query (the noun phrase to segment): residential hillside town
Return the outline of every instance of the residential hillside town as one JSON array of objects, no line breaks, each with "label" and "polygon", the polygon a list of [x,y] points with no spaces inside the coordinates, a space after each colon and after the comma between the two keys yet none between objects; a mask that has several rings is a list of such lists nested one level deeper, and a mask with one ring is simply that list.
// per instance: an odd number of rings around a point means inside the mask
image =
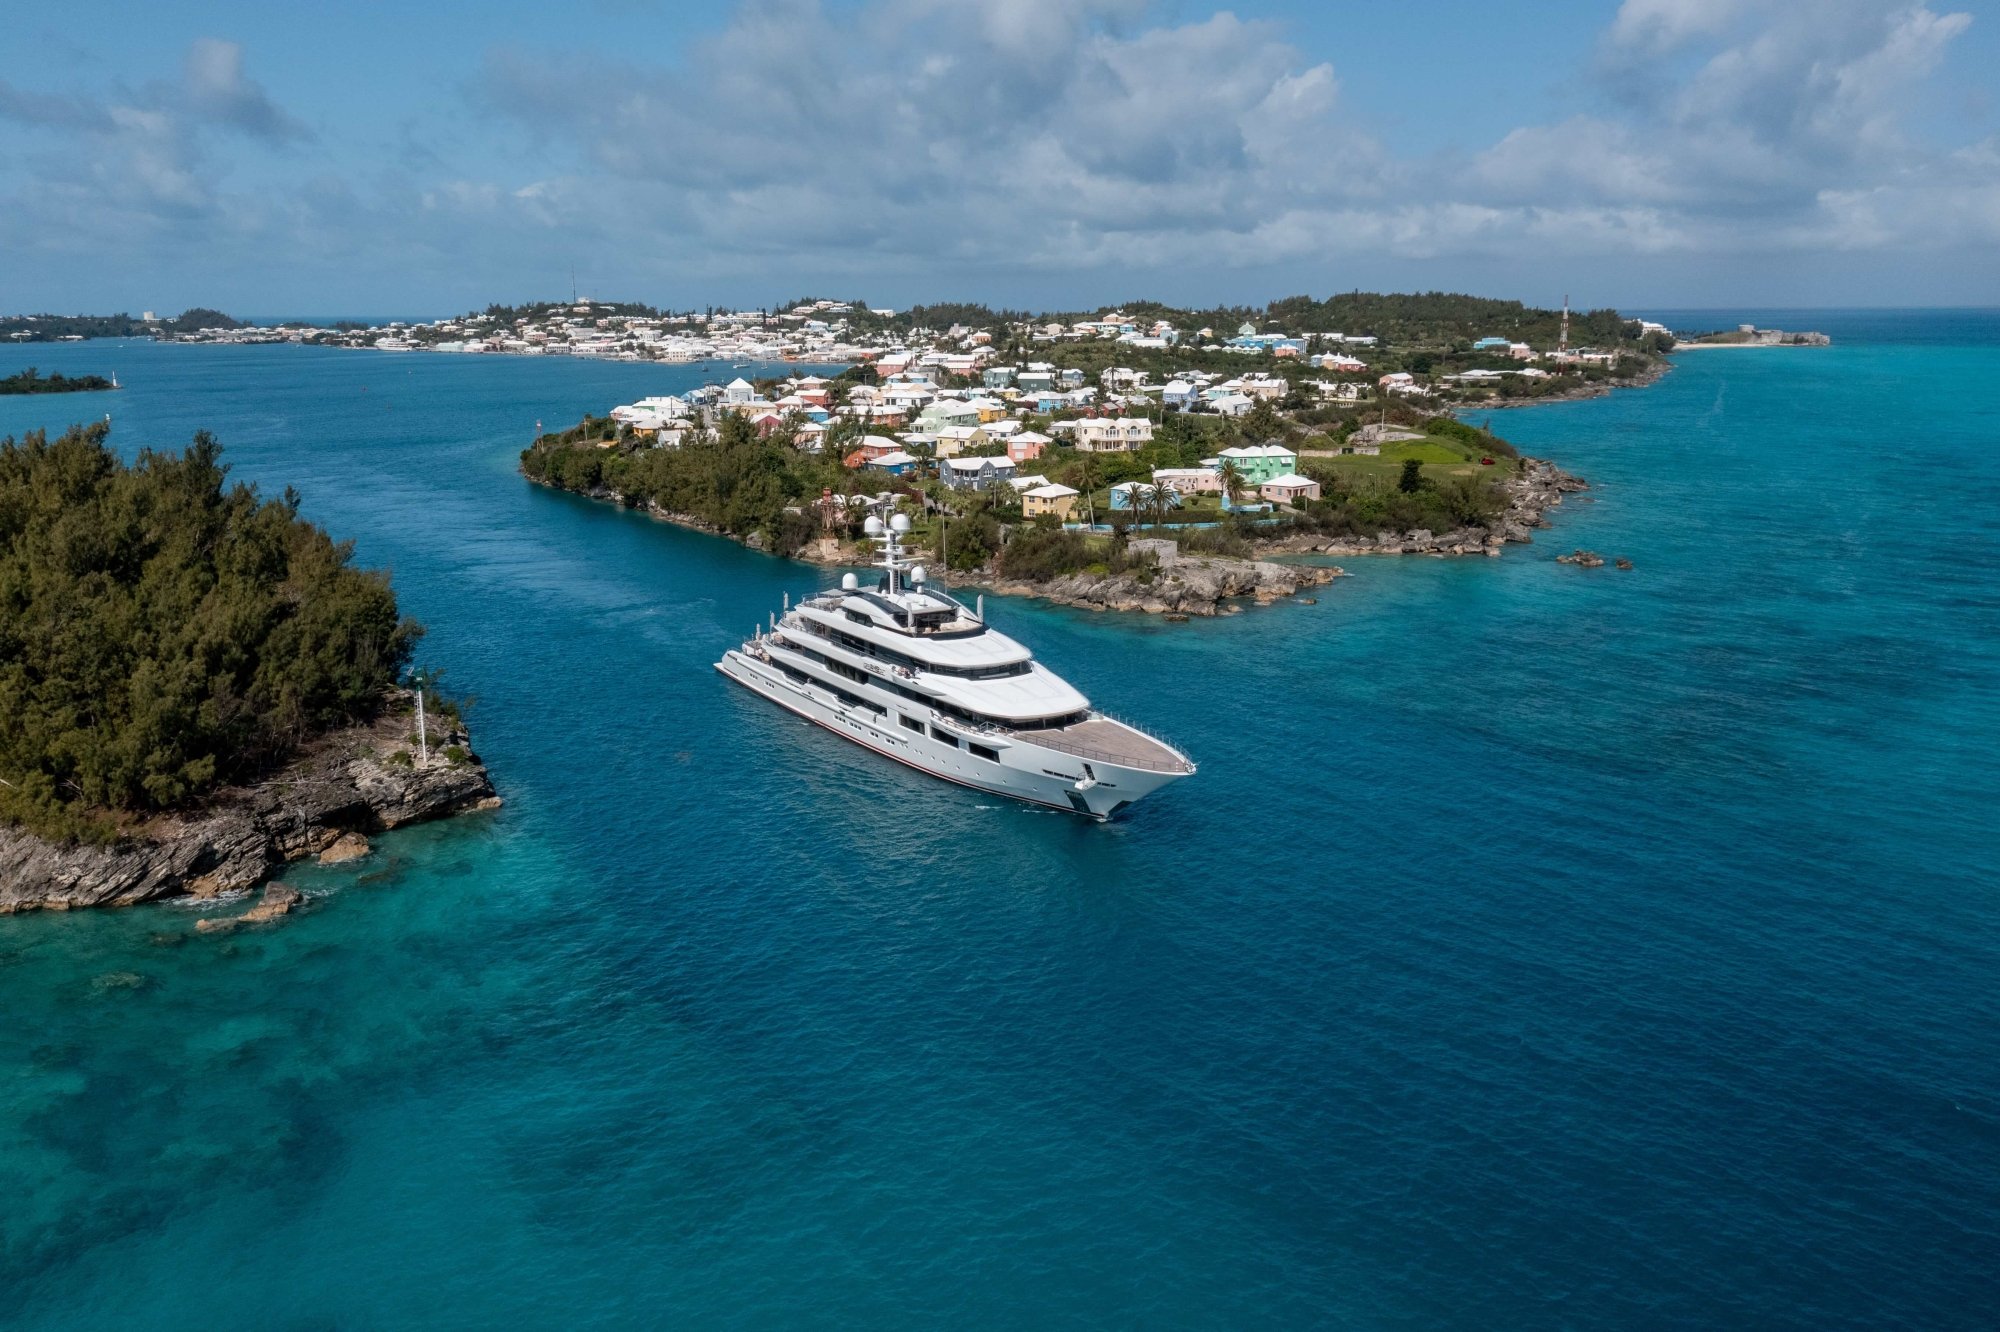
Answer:
[{"label": "residential hillside town", "polygon": [[[1211,550],[1240,552],[1289,531],[1333,541],[1389,533],[1415,548],[1496,552],[1496,540],[1523,540],[1537,502],[1521,498],[1554,483],[1489,428],[1464,417],[1510,398],[1598,392],[1659,373],[1670,333],[1609,311],[1581,314],[1452,296],[1370,297],[1355,295],[1216,313],[1137,305],[1061,318],[935,307],[904,312],[812,302],[728,325],[744,337],[797,328],[744,361],[707,363],[718,371],[699,387],[638,397],[538,434],[521,456],[529,479],[740,537],[780,554],[827,549],[855,529],[856,504],[892,493],[945,568],[1088,568],[1106,552],[1094,545],[1063,546],[1052,565],[1026,552],[1056,550],[1024,531],[1094,542],[1136,529],[1168,529]],[[658,317],[602,314],[609,331]]]},{"label": "residential hillside town", "polygon": [[[503,307],[432,322],[254,326],[206,309],[174,317],[0,321],[0,337],[129,336],[136,326],[165,341],[214,344],[294,343],[393,354],[565,356],[692,367],[708,379],[697,388],[639,396],[552,438],[567,447],[615,451],[622,459],[724,436],[767,442],[797,461],[782,481],[792,500],[757,520],[782,526],[803,491],[847,495],[887,486],[972,497],[1007,516],[1091,524],[1179,513],[1184,521],[1301,510],[1337,486],[1388,484],[1407,463],[1454,483],[1493,465],[1504,447],[1487,432],[1453,433],[1453,414],[1487,405],[1591,393],[1658,374],[1675,337],[1663,326],[1605,311],[1574,312],[1439,293],[1396,296],[1353,293],[1318,300],[1299,296],[1260,308],[1177,309],[1149,303],[1061,315],[1006,312],[965,304],[890,309],[856,301],[801,299],[772,310],[667,312],[641,304],[588,300]],[[588,490],[592,468],[568,462],[566,475]]]},{"label": "residential hillside town", "polygon": [[[847,403],[882,425],[934,405],[924,385],[948,402],[974,387],[1006,415],[1097,412],[1135,395],[1165,409],[1239,415],[1264,398],[1357,403],[1388,394],[1443,402],[1541,398],[1642,371],[1675,343],[1666,327],[1604,311],[1537,310],[1519,304],[1438,293],[1399,296],[1353,293],[1320,301],[1298,296],[1259,308],[1177,309],[1146,302],[1068,315],[1033,315],[966,304],[890,309],[855,301],[805,298],[774,309],[668,312],[637,303],[591,300],[507,306],[430,322],[248,325],[211,310],[190,311],[173,318],[19,316],[0,318],[0,338],[35,341],[144,333],[164,340],[224,344],[294,343],[383,352],[581,357],[713,368],[720,389],[733,372],[786,363],[873,366],[882,392],[878,401]],[[1078,442],[1087,448],[1120,443],[1091,429]],[[967,417],[940,424],[990,424]]]},{"label": "residential hillside town", "polygon": [[[1463,338],[1400,325],[1394,334],[1264,327],[1282,321],[1246,319],[1221,330],[1118,309],[1076,319],[996,318],[990,326],[885,328],[859,339],[842,308],[824,301],[799,305],[777,319],[798,341],[762,344],[758,358],[815,356],[849,363],[840,373],[731,378],[683,393],[648,396],[612,408],[600,429],[585,432],[600,448],[678,447],[692,435],[710,439],[725,420],[804,454],[904,484],[934,481],[949,491],[1013,491],[1024,517],[1069,520],[1164,507],[1256,512],[1321,498],[1323,481],[1301,471],[1301,458],[1476,463],[1479,459],[1441,457],[1424,422],[1502,392],[1566,387],[1573,391],[1656,365],[1665,329],[1642,321],[1614,321],[1614,346],[1571,346],[1571,317],[1558,311],[1541,331],[1555,334],[1550,346],[1510,331]],[[1146,453],[1148,465],[1089,466],[1073,475],[1084,458]],[[1168,451],[1151,447],[1173,421],[1187,421]],[[772,326],[740,321],[729,326],[746,335]]]}]

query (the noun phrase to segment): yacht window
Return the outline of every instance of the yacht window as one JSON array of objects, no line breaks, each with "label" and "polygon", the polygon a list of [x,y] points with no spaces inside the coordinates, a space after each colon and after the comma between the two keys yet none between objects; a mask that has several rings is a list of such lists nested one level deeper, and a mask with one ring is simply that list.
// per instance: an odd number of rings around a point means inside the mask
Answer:
[{"label": "yacht window", "polygon": [[870,618],[864,614],[850,609],[845,611],[846,618],[855,623],[869,626],[872,622]]},{"label": "yacht window", "polygon": [[930,729],[932,737],[937,740],[947,743],[955,747],[959,745],[959,740],[957,736],[933,724]]},{"label": "yacht window", "polygon": [[990,747],[974,742],[968,742],[968,749],[974,756],[997,763],[999,759],[998,752]]},{"label": "yacht window", "polygon": [[925,729],[923,722],[908,716],[900,716],[899,719],[902,726],[907,729],[920,733]]}]

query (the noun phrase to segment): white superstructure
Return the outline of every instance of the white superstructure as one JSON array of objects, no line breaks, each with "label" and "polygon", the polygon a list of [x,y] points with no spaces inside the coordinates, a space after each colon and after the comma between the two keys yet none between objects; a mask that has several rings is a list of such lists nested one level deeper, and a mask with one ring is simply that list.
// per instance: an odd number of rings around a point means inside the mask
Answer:
[{"label": "white superstructure", "polygon": [[908,518],[870,516],[865,530],[882,546],[881,578],[871,590],[849,573],[837,588],[803,600],[716,664],[719,671],[776,703],[886,757],[964,785],[1105,820],[1153,790],[1196,770],[1183,753],[1140,730],[1095,711],[1081,693],[1033,659],[1028,649],[985,624],[982,600],[976,611],[926,583],[925,570],[905,557],[900,540],[909,530]]}]

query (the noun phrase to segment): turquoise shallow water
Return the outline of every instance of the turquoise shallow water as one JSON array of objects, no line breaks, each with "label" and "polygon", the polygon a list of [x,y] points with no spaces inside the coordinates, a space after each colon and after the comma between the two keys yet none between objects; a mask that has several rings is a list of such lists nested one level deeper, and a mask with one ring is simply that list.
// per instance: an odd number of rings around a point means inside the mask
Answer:
[{"label": "turquoise shallow water", "polygon": [[[46,370],[116,370],[127,389],[108,397],[0,401],[0,434],[111,410],[124,448],[216,430],[241,477],[302,490],[308,513],[393,570],[405,607],[432,628],[423,653],[477,700],[474,734],[510,802],[501,814],[396,834],[371,863],[288,875],[320,900],[280,930],[195,939],[188,908],[0,919],[0,1321],[12,1328],[781,1327],[1978,1328],[2000,1314],[2000,921],[1992,821],[2000,644],[2000,316],[1818,314],[1832,350],[1692,353],[1655,389],[1496,416],[1501,431],[1597,483],[1538,543],[1497,560],[1360,562],[1318,601],[1177,627],[1000,601],[994,615],[1099,701],[1165,729],[1203,770],[1108,828],[993,801],[877,762],[727,686],[708,664],[815,571],[525,485],[513,464],[531,429],[692,378],[656,367],[116,343],[4,351]],[[1630,574],[1554,565],[1574,545],[1634,559]]]}]

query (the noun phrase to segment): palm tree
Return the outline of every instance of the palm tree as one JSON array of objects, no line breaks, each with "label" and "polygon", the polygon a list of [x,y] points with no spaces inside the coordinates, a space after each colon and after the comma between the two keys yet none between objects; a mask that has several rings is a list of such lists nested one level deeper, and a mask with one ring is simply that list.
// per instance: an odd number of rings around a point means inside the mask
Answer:
[{"label": "palm tree", "polygon": [[1099,479],[1097,459],[1091,454],[1083,454],[1077,464],[1077,475],[1080,489],[1084,495],[1090,526],[1094,528],[1094,492]]},{"label": "palm tree", "polygon": [[1220,466],[1219,472],[1222,484],[1225,507],[1230,506],[1247,488],[1246,478],[1237,463],[1233,460],[1225,459]]}]

